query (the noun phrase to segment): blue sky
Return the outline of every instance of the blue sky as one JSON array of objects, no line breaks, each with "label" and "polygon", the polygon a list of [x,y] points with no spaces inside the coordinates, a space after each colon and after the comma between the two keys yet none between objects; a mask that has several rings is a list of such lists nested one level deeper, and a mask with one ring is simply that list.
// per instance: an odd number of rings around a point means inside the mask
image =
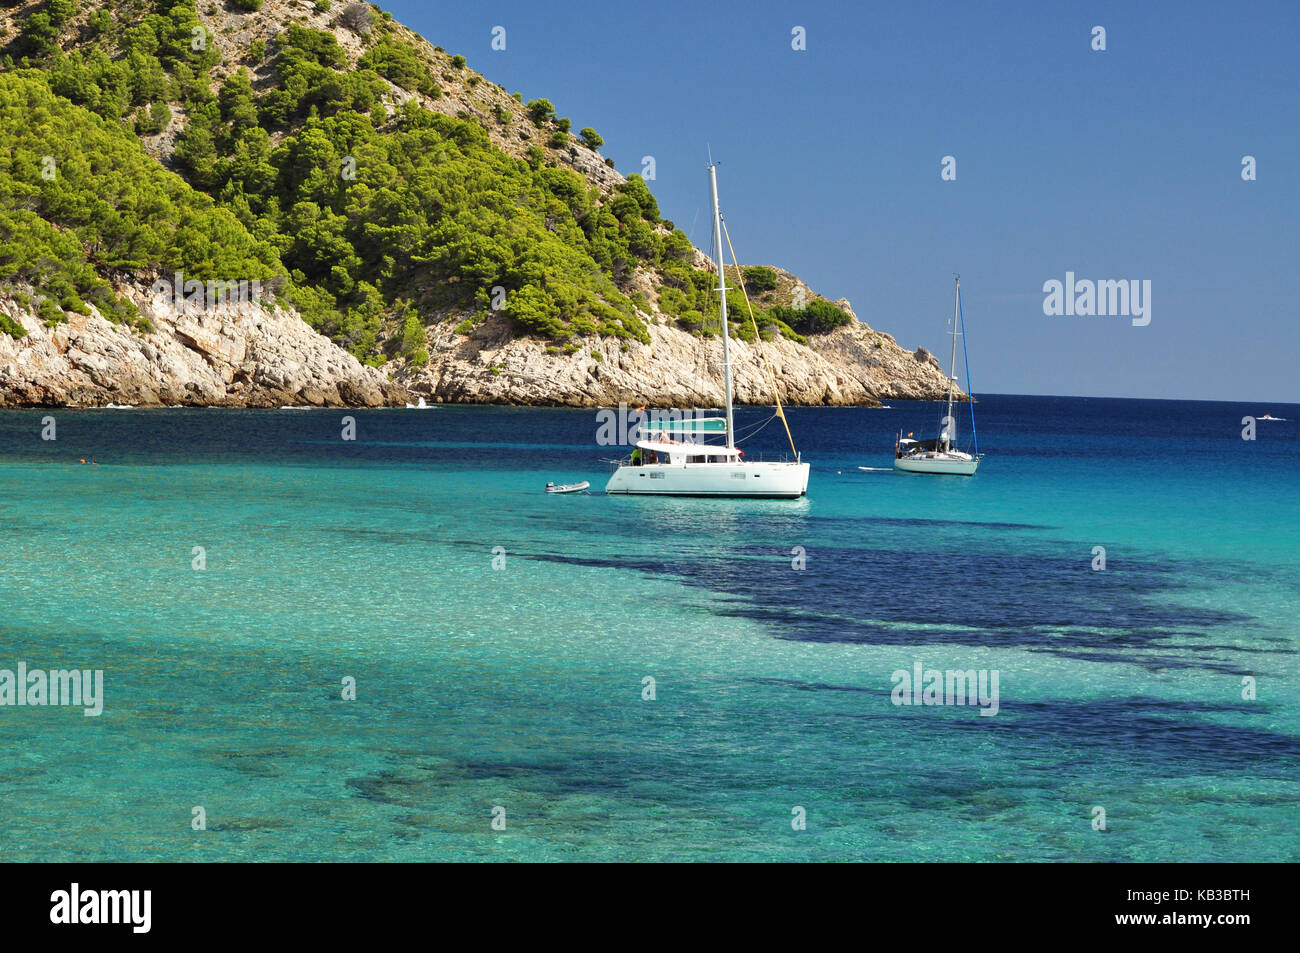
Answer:
[{"label": "blue sky", "polygon": [[[600,2],[502,0],[479,4],[385,3],[396,18],[513,92],[551,99],[561,116],[599,131],[620,171],[634,172],[653,155],[660,210],[704,248],[709,242],[706,148],[718,159],[723,210],[742,261],[787,267],[828,298],[848,297],[859,317],[908,346],[942,350],[954,274],[960,271],[975,392],[1300,402],[1300,3],[952,3]],[[1135,328],[1127,317],[1044,316],[1044,281],[1077,278],[1151,280],[1151,324]],[[941,181],[941,159],[956,157],[956,181]],[[506,51],[491,51],[491,30],[506,27]],[[1106,51],[1090,49],[1095,25],[1106,27]],[[1242,181],[1245,155],[1257,159],[1257,181]],[[806,28],[807,50],[791,50],[793,27]]]}]

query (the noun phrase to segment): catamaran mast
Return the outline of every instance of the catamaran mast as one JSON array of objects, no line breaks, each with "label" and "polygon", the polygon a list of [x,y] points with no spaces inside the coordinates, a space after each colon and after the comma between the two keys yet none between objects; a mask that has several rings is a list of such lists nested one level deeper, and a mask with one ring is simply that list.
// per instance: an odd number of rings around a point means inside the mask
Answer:
[{"label": "catamaran mast", "polygon": [[713,207],[716,262],[719,275],[720,308],[723,352],[726,410],[726,444],[729,449],[734,447],[734,437],[732,395],[732,370],[729,358],[729,341],[724,262],[722,232],[716,178],[716,164],[710,163],[709,167]]}]

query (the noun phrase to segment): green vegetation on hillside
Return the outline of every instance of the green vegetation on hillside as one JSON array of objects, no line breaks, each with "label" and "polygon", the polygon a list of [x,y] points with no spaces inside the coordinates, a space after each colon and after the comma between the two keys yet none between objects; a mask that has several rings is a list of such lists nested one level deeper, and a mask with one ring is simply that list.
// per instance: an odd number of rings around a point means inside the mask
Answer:
[{"label": "green vegetation on hillside", "polygon": [[769,315],[784,322],[799,334],[813,335],[826,333],[854,321],[851,317],[832,303],[819,299],[814,299],[803,308],[775,306],[768,311]]},{"label": "green vegetation on hillside", "polygon": [[271,244],[254,240],[232,214],[153,161],[130,132],[54,95],[42,76],[33,71],[0,73],[0,140],[7,146],[0,154],[0,282],[23,281],[34,285],[50,304],[41,313],[49,322],[59,321],[66,310],[85,312],[85,302],[93,303],[109,320],[140,322],[135,306],[116,294],[107,277],[183,270],[187,277],[265,279],[284,271]]},{"label": "green vegetation on hillside", "polygon": [[774,269],[764,266],[752,266],[743,269],[743,276],[747,290],[752,293],[761,293],[776,289],[778,285],[778,276]]},{"label": "green vegetation on hillside", "polygon": [[[97,10],[82,26],[70,26],[76,0],[51,0],[38,12],[27,12],[5,52],[6,95],[43,101],[57,129],[5,129],[5,141],[23,141],[23,153],[0,158],[16,170],[0,211],[6,231],[20,237],[30,252],[7,273],[33,279],[42,260],[71,262],[38,278],[45,283],[65,274],[54,295],[108,302],[103,274],[180,267],[197,277],[246,279],[287,272],[284,294],[310,323],[371,363],[399,353],[418,359],[421,321],[452,310],[471,314],[459,330],[468,332],[496,308],[526,333],[557,340],[592,334],[649,340],[641,314],[650,310],[632,282],[637,272],[654,272],[663,283],[659,307],[683,326],[707,335],[717,326],[716,278],[691,266],[695,252],[685,234],[662,221],[656,200],[640,176],[632,175],[612,194],[603,193],[536,144],[520,160],[493,146],[486,127],[505,125],[500,107],[488,122],[435,113],[413,101],[395,108],[389,84],[436,99],[442,92],[422,54],[389,19],[372,18],[354,27],[366,49],[354,65],[333,33],[291,25],[268,45],[255,42],[218,87],[210,75],[222,57],[190,0],[135,0]],[[166,130],[173,115],[185,118],[171,161],[185,183],[148,160],[133,138]],[[818,333],[832,320],[827,315],[770,310],[757,315],[765,334]],[[573,149],[570,125],[545,98],[528,103],[529,117],[553,149]],[[43,148],[67,157],[68,173],[49,183],[31,176]],[[69,230],[81,244],[80,256],[55,244]],[[581,140],[595,149],[604,141],[586,127]],[[732,324],[737,337],[753,336],[748,320]],[[55,105],[51,92],[84,109]],[[255,84],[249,66],[272,81]],[[341,21],[357,19],[349,5]]]}]

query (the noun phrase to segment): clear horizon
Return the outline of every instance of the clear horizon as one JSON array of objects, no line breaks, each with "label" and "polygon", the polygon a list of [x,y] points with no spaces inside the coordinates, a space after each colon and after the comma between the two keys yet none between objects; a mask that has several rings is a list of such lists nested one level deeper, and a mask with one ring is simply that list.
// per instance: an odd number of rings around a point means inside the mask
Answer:
[{"label": "clear horizon", "polygon": [[[583,1],[543,9],[510,0],[485,8],[438,9],[403,0],[383,4],[395,18],[526,100],[545,97],[578,128],[594,126],[621,173],[641,172],[646,155],[655,158],[652,188],[663,212],[707,252],[709,237],[706,149],[718,160],[722,204],[742,262],[787,268],[829,299],[848,298],[859,318],[908,347],[943,348],[955,273],[961,273],[974,393],[1300,403],[1296,320],[1300,65],[1292,47],[1300,29],[1300,9],[1276,1],[1230,12],[1206,3],[1129,5],[1113,3],[1069,4],[1048,11],[1020,2],[989,9],[929,3],[868,10],[848,5],[811,9],[765,1],[698,6],[675,3],[625,10]],[[1150,282],[1150,324],[1135,327],[1129,316],[1047,316],[1043,284],[1069,273],[1079,280]],[[505,27],[506,50],[492,50],[493,27]],[[956,179],[941,179],[944,156],[955,158]],[[794,27],[804,27],[807,49],[792,50]],[[1254,158],[1256,179],[1242,179],[1244,156]],[[1106,50],[1095,50],[1094,26],[1105,27]]]}]

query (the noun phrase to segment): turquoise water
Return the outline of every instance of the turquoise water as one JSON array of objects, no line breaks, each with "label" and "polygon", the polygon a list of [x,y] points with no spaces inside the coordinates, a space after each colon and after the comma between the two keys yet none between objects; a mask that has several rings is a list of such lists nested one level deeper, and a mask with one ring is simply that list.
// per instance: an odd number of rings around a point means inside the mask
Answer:
[{"label": "turquoise water", "polygon": [[[0,858],[11,860],[1300,860],[1300,667],[1297,658],[1300,407],[990,396],[979,407],[983,464],[974,480],[894,474],[889,469],[896,430],[930,431],[936,405],[897,402],[891,410],[791,410],[791,424],[814,473],[804,501],[651,500],[600,495],[615,448],[596,447],[594,412],[482,408],[355,412],[357,440],[340,440],[341,412],[204,410],[0,412],[0,668],[102,668],[106,707],[97,719],[69,707],[0,707]],[[893,705],[891,673],[923,667],[997,670],[999,714],[981,718],[976,707]],[[1241,416],[1268,412],[1286,418],[1241,441]],[[551,497],[543,484],[591,479],[591,495]],[[749,444],[751,455],[782,449],[774,424]],[[44,415],[57,418],[58,440],[39,439]],[[1242,676],[1257,678],[1257,700],[1242,700]],[[193,807],[205,808],[207,830],[191,830]],[[1090,568],[1096,545],[1106,547],[1106,571]],[[206,570],[191,569],[193,547],[206,548]],[[792,830],[792,808],[806,809],[807,829]],[[1093,807],[1105,808],[1107,830],[1092,829]],[[357,679],[356,700],[340,697],[346,676]],[[505,807],[506,830],[491,828],[495,806]],[[655,700],[642,700],[644,677],[655,678]],[[741,428],[766,416],[742,410]]]}]

